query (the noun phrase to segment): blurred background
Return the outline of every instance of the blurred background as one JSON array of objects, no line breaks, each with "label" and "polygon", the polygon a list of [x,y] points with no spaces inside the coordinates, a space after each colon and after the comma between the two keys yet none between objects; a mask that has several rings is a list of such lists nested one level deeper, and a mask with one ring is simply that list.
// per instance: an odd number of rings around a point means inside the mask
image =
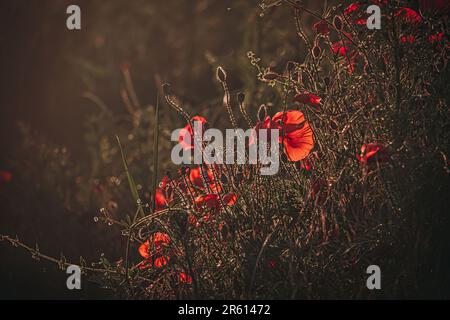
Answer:
[{"label": "blurred background", "polygon": [[[28,244],[38,243],[40,250],[58,258],[63,251],[68,260],[78,262],[80,254],[88,261],[96,261],[103,252],[118,260],[122,252],[119,230],[106,230],[108,226],[92,222],[99,209],[106,206],[113,211],[119,211],[130,198],[125,183],[120,185],[122,170],[114,135],[118,134],[124,142],[129,160],[143,192],[150,186],[152,150],[152,120],[158,87],[163,82],[170,82],[175,95],[192,114],[202,111],[212,123],[221,117],[217,110],[223,94],[215,78],[215,69],[219,64],[228,71],[232,93],[243,90],[251,102],[248,108],[257,108],[256,74],[245,53],[253,51],[275,70],[291,59],[299,59],[304,51],[296,37],[291,10],[266,10],[263,15],[257,0],[236,1],[176,0],[167,1],[33,0],[3,0],[0,4],[1,69],[0,170],[11,173],[12,178],[0,185],[0,233],[15,235]],[[68,291],[65,285],[66,274],[53,265],[32,260],[29,253],[5,244],[0,246],[0,298],[87,298],[108,297],[108,291],[84,281],[82,291]],[[183,122],[165,103],[161,110],[161,134],[164,142],[173,129],[183,126]],[[66,28],[66,7],[76,3],[81,9],[81,30],[71,31]],[[166,158],[170,144],[162,142],[160,151]],[[309,7],[319,9],[321,4],[315,1],[304,1]],[[160,174],[170,166],[162,158]]]}]

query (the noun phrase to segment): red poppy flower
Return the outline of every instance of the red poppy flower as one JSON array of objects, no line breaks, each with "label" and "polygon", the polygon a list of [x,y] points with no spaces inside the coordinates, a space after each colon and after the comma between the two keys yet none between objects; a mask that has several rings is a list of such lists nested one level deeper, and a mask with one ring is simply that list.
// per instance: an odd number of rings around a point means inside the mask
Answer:
[{"label": "red poppy flower", "polygon": [[414,10],[410,8],[405,7],[401,7],[403,8],[398,9],[394,16],[402,20],[403,22],[411,24],[415,24],[420,23],[422,19],[420,15]]},{"label": "red poppy flower", "polygon": [[236,202],[238,197],[237,194],[233,193],[227,193],[223,198],[224,205],[225,204],[229,206],[233,206]]},{"label": "red poppy flower", "polygon": [[355,50],[350,47],[351,43],[351,41],[347,40],[342,40],[332,44],[331,49],[334,54],[343,57],[345,57],[345,62],[343,62],[347,64],[347,69],[349,74],[353,74],[355,65],[359,56],[358,51]]},{"label": "red poppy flower", "polygon": [[168,262],[170,258],[169,256],[159,256],[161,257],[157,257],[154,261],[154,266],[158,268],[160,268],[166,265]]},{"label": "red poppy flower", "polygon": [[[191,168],[189,174],[189,179],[193,185],[201,189],[205,188],[202,177],[202,172],[199,166],[194,168]],[[215,189],[216,188],[216,184],[214,181],[214,175],[211,169],[206,170],[208,169],[205,168],[203,172],[206,172],[206,176],[205,178],[207,185],[208,183],[211,189]],[[217,182],[218,188],[221,189],[219,182]]]},{"label": "red poppy flower", "polygon": [[173,195],[174,197],[173,188],[169,185],[170,179],[166,176],[164,176],[164,177],[159,184],[159,186],[156,190],[155,201],[155,211],[159,211],[168,207],[169,203],[173,201]]},{"label": "red poppy flower", "polygon": [[191,118],[192,127],[190,123],[189,123],[183,128],[179,131],[179,142],[185,150],[193,149],[194,147],[194,134],[193,130],[194,128],[192,123],[196,121],[201,122],[202,127],[202,131],[201,134],[203,134],[204,128],[206,123],[206,119],[201,116],[194,116],[194,117]]},{"label": "red poppy flower", "polygon": [[321,98],[314,94],[306,92],[302,93],[300,93],[295,96],[294,99],[296,101],[300,103],[305,104],[312,106],[319,106],[320,104]]},{"label": "red poppy flower", "polygon": [[415,39],[416,38],[412,35],[404,35],[400,37],[400,41],[403,43],[414,43]]},{"label": "red poppy flower", "polygon": [[161,255],[164,248],[170,245],[171,241],[170,237],[166,233],[160,232],[153,233],[153,237],[141,244],[138,250],[139,253],[145,260],[138,266],[142,269],[148,268],[153,266],[160,268],[168,263],[170,259],[170,255]]},{"label": "red poppy flower", "polygon": [[359,25],[365,25],[367,24],[367,20],[364,18],[359,18],[354,20],[354,24]]},{"label": "red poppy flower", "polygon": [[319,34],[326,35],[330,33],[330,29],[328,24],[326,21],[322,20],[318,22],[317,22],[313,25],[313,29]]},{"label": "red poppy flower", "polygon": [[183,273],[185,272],[180,272],[179,277],[180,283],[191,284],[192,282],[192,277],[190,275]]},{"label": "red poppy flower", "polygon": [[349,48],[349,44],[350,44],[347,40],[346,42],[342,41],[338,41],[338,42],[332,44],[332,45],[331,49],[334,54],[344,57],[350,56],[352,52]]},{"label": "red poppy flower", "polygon": [[256,132],[257,131],[261,129],[270,129],[272,127],[271,118],[268,116],[267,115],[263,122],[259,121],[258,121],[255,127]]},{"label": "red poppy flower", "polygon": [[198,207],[199,208],[203,208],[209,210],[210,210],[215,213],[219,211],[220,211],[220,206],[219,195],[215,194],[208,194],[206,195],[202,195],[195,198],[195,203]]},{"label": "red poppy flower", "polygon": [[344,9],[344,13],[345,15],[349,15],[353,13],[354,12],[359,9],[359,7],[363,4],[359,2],[357,2],[352,4],[351,4],[347,7]]},{"label": "red poppy flower", "polygon": [[159,255],[161,256],[154,257],[154,259],[151,257],[141,262],[139,266],[140,269],[146,269],[151,267],[154,266],[157,268],[161,268],[166,265],[170,259],[170,256],[165,256]]},{"label": "red poppy flower", "polygon": [[312,165],[311,161],[307,158],[303,159],[305,160],[301,160],[300,164],[300,168],[305,170],[306,171],[310,171],[312,169]]},{"label": "red poppy flower", "polygon": [[[220,205],[221,207],[219,196],[218,194],[206,194],[208,195],[203,195],[199,196],[195,199],[195,203],[198,207],[199,208],[203,208],[207,210],[212,213],[218,213],[220,210]],[[233,206],[235,203],[237,199],[237,195],[233,193],[229,193],[222,197],[223,204],[229,206]]]},{"label": "red poppy flower", "polygon": [[169,245],[171,241],[171,240],[168,234],[160,232],[156,232],[154,235],[153,240],[153,242],[157,250],[161,250],[159,249],[163,246]]},{"label": "red poppy flower", "polygon": [[[138,250],[140,254],[143,258],[149,258],[152,254],[153,251],[160,252],[164,247],[168,246],[171,242],[170,236],[165,233],[161,232],[157,232],[153,235],[152,239],[149,239],[143,243],[141,245]],[[152,250],[152,243],[154,247],[154,250]]]},{"label": "red poppy flower", "polygon": [[255,142],[257,137],[258,141],[260,138],[260,130],[264,129],[267,130],[267,136],[266,134],[267,143],[269,143],[271,138],[271,129],[277,128],[274,124],[269,116],[265,116],[267,117],[262,121],[258,121],[254,128],[254,133],[250,136],[249,141],[249,145],[253,145]]},{"label": "red poppy flower", "polygon": [[11,172],[7,171],[0,170],[0,185],[6,184],[12,180],[12,176]]},{"label": "red poppy flower", "polygon": [[155,211],[159,211],[168,207],[168,202],[164,193],[162,190],[163,189],[158,188],[156,191],[155,200]]},{"label": "red poppy flower", "polygon": [[170,182],[170,178],[166,175],[165,175],[159,184],[159,186],[161,189],[165,189],[169,184]]},{"label": "red poppy flower", "polygon": [[388,161],[389,157],[389,156],[385,147],[380,143],[370,143],[362,145],[359,155],[356,155],[357,159],[363,164],[371,163],[376,162],[384,162]]},{"label": "red poppy flower", "polygon": [[430,43],[439,42],[443,40],[444,38],[444,34],[443,32],[439,32],[435,34],[433,34],[428,36],[428,39]]},{"label": "red poppy flower", "polygon": [[276,123],[281,131],[280,134],[280,143],[282,142],[284,146],[284,151],[290,161],[298,161],[304,159],[311,151],[314,145],[313,132],[308,122],[306,121],[302,112],[295,110],[291,110],[284,112],[278,112],[271,120]]},{"label": "red poppy flower", "polygon": [[144,258],[149,258],[150,256],[150,243],[148,240],[141,244],[138,250],[140,255]]}]

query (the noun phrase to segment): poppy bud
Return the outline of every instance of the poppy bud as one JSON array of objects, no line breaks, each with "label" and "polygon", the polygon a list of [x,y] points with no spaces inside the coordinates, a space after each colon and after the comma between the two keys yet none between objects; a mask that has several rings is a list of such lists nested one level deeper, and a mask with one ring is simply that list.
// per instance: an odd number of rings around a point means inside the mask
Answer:
[{"label": "poppy bud", "polygon": [[168,83],[164,83],[162,86],[163,93],[165,96],[170,95],[170,85]]},{"label": "poppy bud", "polygon": [[267,115],[267,108],[263,103],[259,108],[257,114],[258,120],[261,122],[263,122],[265,119]]},{"label": "poppy bud", "polygon": [[342,30],[343,24],[342,20],[340,16],[335,16],[333,20],[333,24],[336,29],[340,31]]},{"label": "poppy bud", "polygon": [[219,66],[217,69],[217,77],[220,82],[225,82],[226,80],[226,74],[222,67]]},{"label": "poppy bud", "polygon": [[289,72],[293,70],[295,67],[295,63],[291,62],[293,61],[288,61],[287,65],[287,69]]},{"label": "poppy bud", "polygon": [[240,91],[237,95],[238,101],[239,103],[243,103],[245,99],[245,94],[241,92]]},{"label": "poppy bud", "polygon": [[316,46],[312,49],[312,54],[314,58],[318,58],[320,55],[321,51],[320,47]]},{"label": "poppy bud", "polygon": [[270,81],[274,80],[278,78],[278,74],[273,72],[269,72],[267,73],[262,77],[266,80]]}]

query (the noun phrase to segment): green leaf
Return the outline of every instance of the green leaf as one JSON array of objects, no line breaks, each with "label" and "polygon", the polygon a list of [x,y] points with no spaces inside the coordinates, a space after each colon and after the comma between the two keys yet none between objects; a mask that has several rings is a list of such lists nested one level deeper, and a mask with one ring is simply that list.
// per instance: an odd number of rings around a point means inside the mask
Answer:
[{"label": "green leaf", "polygon": [[[128,181],[131,192],[135,203],[139,205],[139,210],[138,208],[139,213],[143,216],[145,216],[145,215],[141,206],[141,202],[137,188],[133,178],[129,170],[128,166],[122,146],[120,140],[120,139],[117,134],[116,137],[119,147],[125,171]],[[133,223],[135,221],[136,217],[135,215]]]},{"label": "green leaf", "polygon": [[157,173],[158,169],[158,150],[159,128],[159,91],[158,91],[156,104],[155,115],[154,141],[153,142],[153,151],[154,155],[153,160],[153,179],[152,190],[153,194],[152,199],[152,207],[154,212],[156,209],[156,194],[158,175]]}]

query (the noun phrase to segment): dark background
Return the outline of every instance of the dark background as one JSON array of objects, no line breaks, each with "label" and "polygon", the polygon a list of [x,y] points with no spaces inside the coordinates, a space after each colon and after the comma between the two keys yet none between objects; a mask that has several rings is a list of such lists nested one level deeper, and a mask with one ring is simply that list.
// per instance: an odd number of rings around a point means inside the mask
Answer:
[{"label": "dark background", "polygon": [[[230,39],[239,39],[238,30],[224,27],[231,22],[227,17],[242,14],[227,11],[228,0],[214,3],[183,1],[77,1],[41,0],[25,1],[1,1],[1,97],[0,136],[1,156],[0,167],[8,170],[22,141],[17,125],[19,121],[29,125],[31,130],[51,143],[67,147],[73,160],[82,163],[87,155],[83,137],[84,119],[95,107],[82,98],[82,93],[88,91],[93,92],[115,111],[123,112],[120,102],[119,91],[122,79],[120,71],[122,64],[129,64],[135,78],[136,88],[143,103],[148,103],[155,95],[153,75],[158,72],[171,77],[187,99],[198,100],[215,95],[215,87],[210,84],[212,75],[206,73],[213,69],[205,62],[203,45],[223,55],[232,55],[231,49],[225,52],[221,40],[230,43]],[[42,252],[49,252],[58,258],[60,250],[76,262],[80,254],[93,261],[102,251],[102,247],[95,248],[91,242],[92,220],[83,221],[57,209],[52,203],[41,204],[42,208],[17,214],[16,206],[8,198],[1,205],[1,233],[17,233],[24,242],[32,243],[39,242]],[[82,292],[67,290],[65,286],[66,275],[50,263],[33,261],[28,253],[3,243],[0,247],[1,264],[0,271],[0,298],[72,298],[109,296],[84,280]],[[69,32],[66,27],[66,7],[71,4],[79,4],[82,15],[82,30]],[[213,28],[195,30],[202,15],[213,22]],[[211,33],[206,43],[198,41],[202,32]],[[186,94],[194,89],[200,96]],[[24,192],[34,192],[32,186]],[[13,201],[21,201],[19,194]],[[13,172],[13,179],[20,173]],[[55,212],[41,214],[45,210]],[[187,73],[188,77],[180,76]]]},{"label": "dark background", "polygon": [[[116,238],[101,238],[105,228],[92,225],[92,212],[87,217],[66,212],[63,206],[54,199],[41,196],[46,194],[39,182],[44,171],[33,178],[20,172],[18,160],[33,164],[35,160],[32,150],[25,154],[19,122],[30,128],[29,134],[58,147],[65,147],[72,161],[83,167],[87,162],[88,154],[84,137],[86,116],[97,111],[96,106],[82,97],[85,92],[95,93],[115,114],[125,112],[118,92],[123,84],[121,69],[125,64],[130,67],[137,93],[143,105],[154,103],[156,92],[154,77],[157,73],[164,81],[169,81],[186,105],[194,110],[201,102],[221,98],[221,91],[215,80],[215,69],[220,63],[229,73],[233,90],[255,86],[256,76],[246,57],[246,51],[252,50],[262,57],[275,57],[281,61],[295,57],[299,49],[295,33],[285,31],[293,28],[290,12],[282,9],[261,18],[257,1],[190,1],[186,0],[162,1],[127,1],[5,0],[0,2],[1,22],[0,29],[1,53],[0,170],[12,171],[14,181],[0,189],[0,233],[17,235],[27,244],[39,243],[41,251],[57,257],[63,251],[67,258],[76,261],[81,254],[89,261],[95,261],[101,252],[117,252],[113,247],[104,244]],[[0,298],[92,298],[107,297],[109,293],[85,281],[81,292],[70,292],[65,285],[66,275],[50,263],[33,261],[28,252],[0,243]],[[81,7],[82,30],[71,31],[66,29],[66,7],[74,3]]]}]

